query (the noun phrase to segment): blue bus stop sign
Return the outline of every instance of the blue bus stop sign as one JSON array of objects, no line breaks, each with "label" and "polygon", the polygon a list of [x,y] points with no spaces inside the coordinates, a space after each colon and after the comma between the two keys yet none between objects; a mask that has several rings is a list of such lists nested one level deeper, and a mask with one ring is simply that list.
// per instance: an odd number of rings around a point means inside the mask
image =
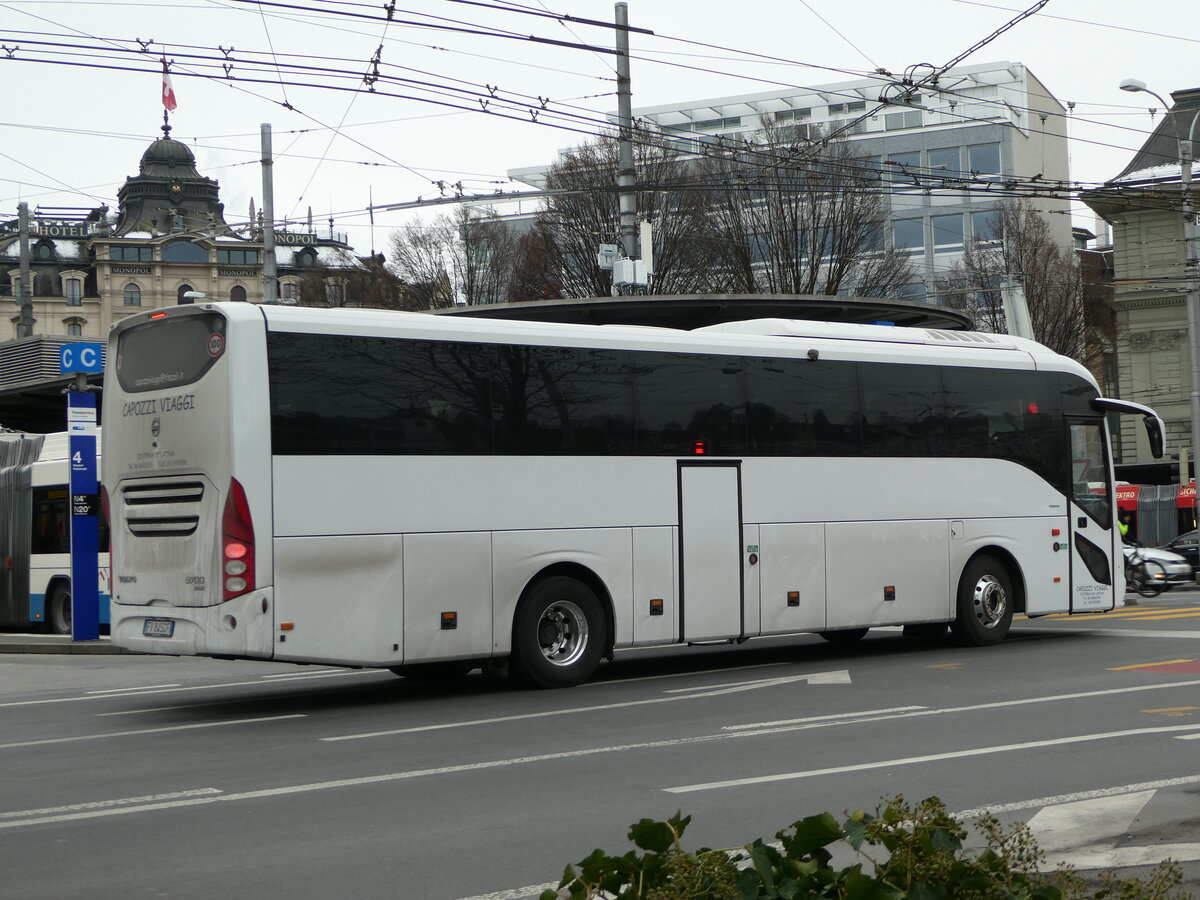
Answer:
[{"label": "blue bus stop sign", "polygon": [[74,374],[79,373],[96,374],[102,372],[102,353],[103,345],[99,343],[78,342],[65,344],[60,347],[60,374]]},{"label": "blue bus stop sign", "polygon": [[98,486],[97,441],[95,428],[96,396],[91,392],[71,391],[68,396],[70,523],[72,630],[74,641],[97,640],[99,636],[98,537],[99,493]]}]

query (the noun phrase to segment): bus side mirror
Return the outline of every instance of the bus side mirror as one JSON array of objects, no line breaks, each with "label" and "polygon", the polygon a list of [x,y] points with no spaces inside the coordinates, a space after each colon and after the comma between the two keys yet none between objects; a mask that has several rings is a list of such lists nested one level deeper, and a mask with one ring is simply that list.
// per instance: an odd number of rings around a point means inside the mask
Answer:
[{"label": "bus side mirror", "polygon": [[1146,415],[1143,420],[1147,435],[1150,451],[1154,458],[1158,459],[1164,456],[1164,429],[1162,420],[1156,415]]}]

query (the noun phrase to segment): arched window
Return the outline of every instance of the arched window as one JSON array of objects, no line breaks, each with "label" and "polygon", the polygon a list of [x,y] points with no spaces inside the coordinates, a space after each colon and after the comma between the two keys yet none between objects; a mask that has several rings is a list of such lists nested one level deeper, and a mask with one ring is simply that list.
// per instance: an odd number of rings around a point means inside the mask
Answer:
[{"label": "arched window", "polygon": [[130,307],[141,306],[141,294],[140,287],[134,283],[129,283],[124,288],[123,297],[124,295],[124,305]]},{"label": "arched window", "polygon": [[283,282],[281,286],[281,299],[283,303],[291,305],[297,304],[299,300],[299,284],[295,282],[290,281],[288,282]]},{"label": "arched window", "polygon": [[185,299],[184,294],[189,292],[193,292],[194,288],[188,284],[182,284],[177,291],[177,303],[181,304],[193,302],[189,299]]},{"label": "arched window", "polygon": [[247,299],[247,294],[245,288],[240,285],[236,285],[230,289],[230,300],[237,302],[245,302]]},{"label": "arched window", "polygon": [[78,323],[70,323],[66,326],[67,336],[82,336],[82,326]]},{"label": "arched window", "polygon": [[83,280],[79,278],[64,278],[63,283],[64,296],[68,306],[81,306],[83,293]]}]

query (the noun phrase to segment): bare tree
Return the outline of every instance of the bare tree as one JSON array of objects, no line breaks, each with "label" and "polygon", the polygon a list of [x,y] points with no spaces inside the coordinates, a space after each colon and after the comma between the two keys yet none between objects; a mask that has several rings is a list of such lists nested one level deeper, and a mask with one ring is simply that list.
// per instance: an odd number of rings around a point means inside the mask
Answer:
[{"label": "bare tree", "polygon": [[1001,204],[995,234],[982,236],[966,247],[963,257],[939,283],[939,292],[949,295],[950,304],[972,315],[978,330],[1006,332],[1000,288],[1007,279],[1020,284],[1023,290],[1035,339],[1058,353],[1083,361],[1085,356],[1083,281],[1078,260],[1072,249],[1060,247],[1054,243],[1044,216],[1027,199]]},{"label": "bare tree", "polygon": [[712,256],[729,291],[834,295],[847,289],[860,296],[894,296],[914,275],[908,259],[885,246],[884,233],[890,210],[878,169],[867,165],[847,142],[835,141],[818,145],[807,140],[792,126],[780,126],[765,117],[759,130],[737,147],[718,147],[700,166],[714,186],[708,197]]},{"label": "bare tree", "polygon": [[[541,249],[552,270],[543,281],[556,282],[562,295],[573,297],[608,296],[612,289],[612,273],[600,267],[596,258],[601,243],[619,243],[620,220],[617,189],[618,143],[615,135],[607,134],[565,154],[549,171],[547,187],[570,192],[549,195],[546,209],[537,217],[542,233]],[[690,174],[690,165],[660,136],[638,129],[635,134],[635,163],[638,173],[638,214],[653,223],[653,281],[649,291],[656,294],[694,293],[706,291],[709,282],[708,249],[704,224],[708,190]]]},{"label": "bare tree", "polygon": [[454,292],[451,274],[453,266],[449,256],[453,251],[456,236],[452,220],[443,214],[427,226],[420,222],[411,223],[392,233],[390,240],[390,263],[392,270],[404,284],[405,309],[424,310],[454,306]]}]

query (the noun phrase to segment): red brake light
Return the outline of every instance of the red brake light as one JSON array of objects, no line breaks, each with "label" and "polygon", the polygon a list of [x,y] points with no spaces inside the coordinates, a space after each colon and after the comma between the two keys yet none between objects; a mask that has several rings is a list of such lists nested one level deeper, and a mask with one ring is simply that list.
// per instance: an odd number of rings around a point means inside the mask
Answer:
[{"label": "red brake light", "polygon": [[221,573],[224,599],[228,600],[255,589],[255,554],[253,525],[248,502],[244,489],[236,479],[231,479],[224,510],[221,546],[222,550]]}]

